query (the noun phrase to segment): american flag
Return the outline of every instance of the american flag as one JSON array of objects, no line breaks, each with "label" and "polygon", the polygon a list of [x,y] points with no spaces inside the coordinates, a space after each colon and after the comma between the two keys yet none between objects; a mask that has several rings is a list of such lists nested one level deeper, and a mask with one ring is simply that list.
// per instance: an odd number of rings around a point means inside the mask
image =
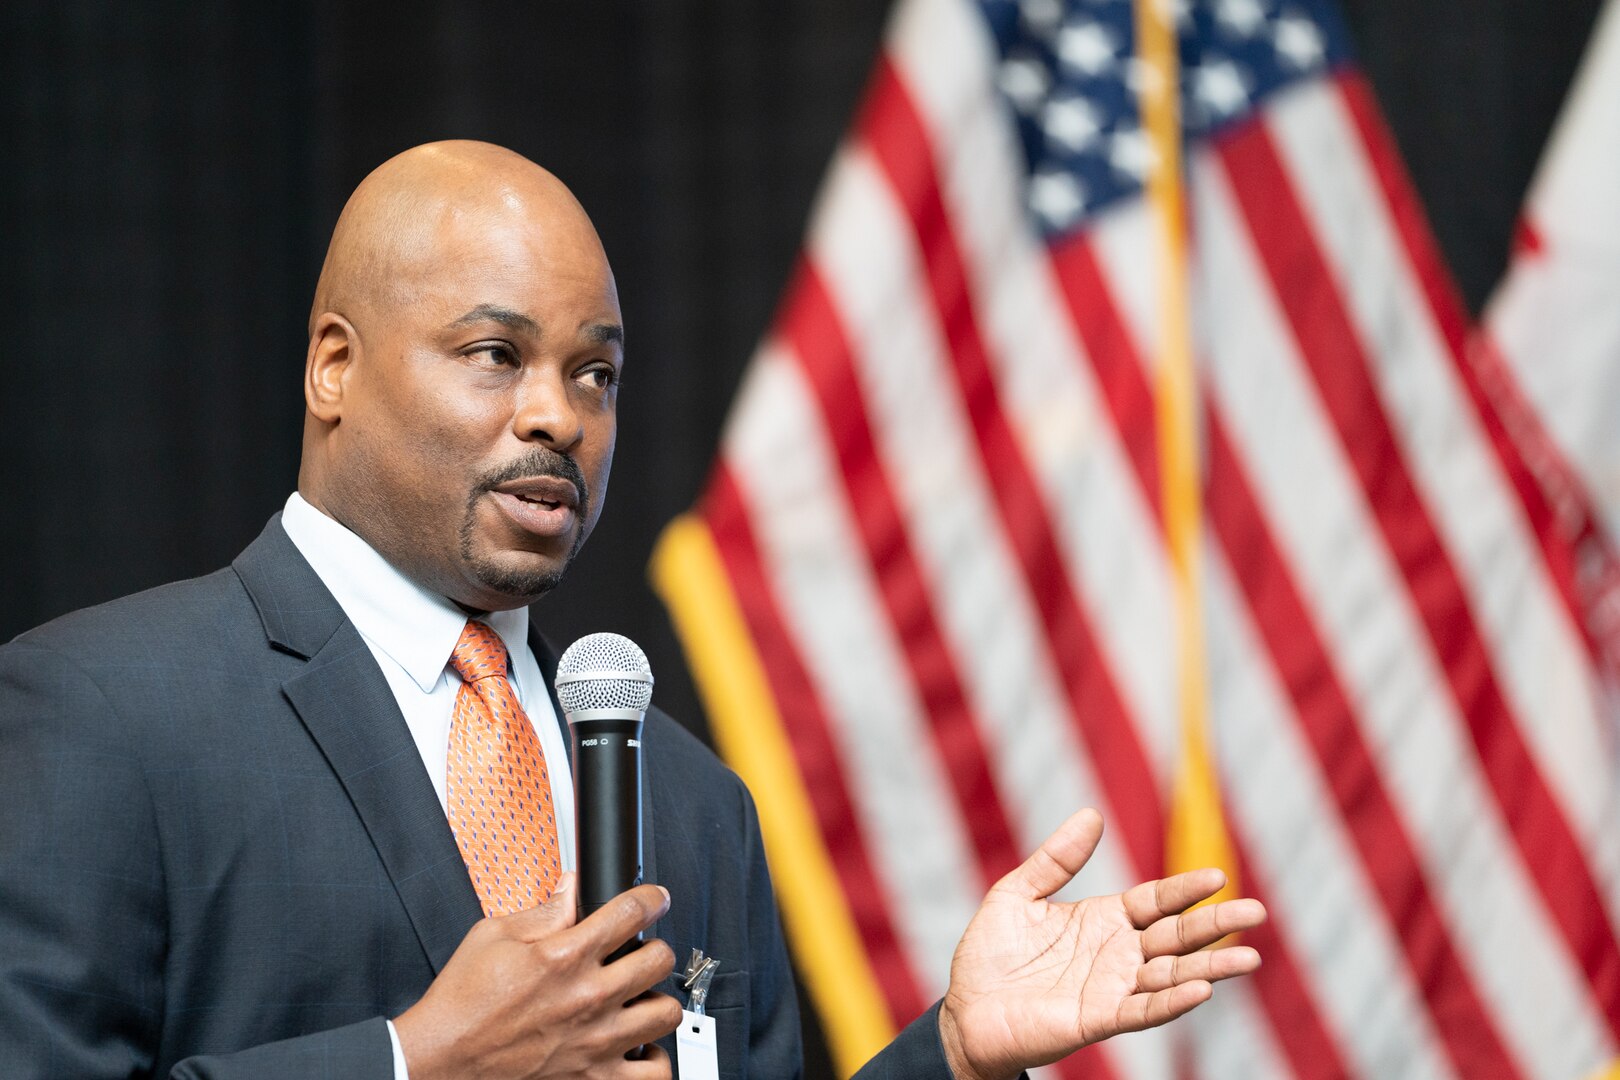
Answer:
[{"label": "american flag", "polygon": [[1620,430],[1614,419],[1620,403],[1620,247],[1620,67],[1620,4],[1609,2],[1595,27],[1587,56],[1543,158],[1521,218],[1517,248],[1506,277],[1494,294],[1469,352],[1535,483],[1520,482],[1542,500],[1532,503],[1541,528],[1557,530],[1570,540],[1564,587],[1582,606],[1609,693],[1620,691],[1620,558],[1615,541],[1620,531]]},{"label": "american flag", "polygon": [[1587,1078],[1614,1061],[1620,1041],[1620,840],[1615,733],[1603,693],[1604,648],[1565,525],[1504,406],[1513,368],[1474,362],[1470,329],[1334,9],[1312,0],[900,0],[861,111],[831,166],[779,314],[747,371],[702,501],[666,531],[651,570],[685,644],[720,747],[758,799],[789,938],[840,1069],[847,1073],[944,990],[953,946],[985,889],[1080,804],[1100,807],[1111,833],[1070,893],[1109,892],[1203,857],[1222,862],[1273,917],[1251,937],[1266,966],[1177,1025],[1092,1047],[1051,1068],[1058,1077]]}]

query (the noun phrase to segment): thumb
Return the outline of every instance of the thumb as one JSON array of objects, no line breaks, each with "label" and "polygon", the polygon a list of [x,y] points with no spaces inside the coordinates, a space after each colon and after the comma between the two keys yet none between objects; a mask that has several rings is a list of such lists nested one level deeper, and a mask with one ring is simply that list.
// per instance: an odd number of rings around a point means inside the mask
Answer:
[{"label": "thumb", "polygon": [[1091,857],[1103,833],[1103,819],[1098,811],[1087,807],[1072,815],[1040,845],[1036,852],[998,882],[993,891],[1009,891],[1025,901],[1047,898],[1068,884]]},{"label": "thumb", "polygon": [[539,905],[518,913],[514,917],[523,918],[527,924],[524,928],[526,932],[541,936],[559,931],[574,925],[577,920],[578,899],[576,893],[577,875],[573,872],[565,872],[560,877],[549,898]]}]

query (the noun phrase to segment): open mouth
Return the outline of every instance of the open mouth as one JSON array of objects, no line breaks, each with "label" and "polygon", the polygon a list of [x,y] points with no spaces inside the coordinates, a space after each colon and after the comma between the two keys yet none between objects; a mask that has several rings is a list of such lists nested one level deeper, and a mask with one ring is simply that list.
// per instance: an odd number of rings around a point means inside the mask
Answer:
[{"label": "open mouth", "polygon": [[496,503],[511,522],[524,532],[534,536],[560,537],[569,533],[574,526],[576,502],[572,485],[554,481],[550,483],[530,483],[492,491]]},{"label": "open mouth", "polygon": [[574,483],[568,479],[551,475],[538,475],[510,481],[498,485],[493,489],[497,494],[506,496],[528,505],[550,509],[573,508],[579,503],[579,492]]}]

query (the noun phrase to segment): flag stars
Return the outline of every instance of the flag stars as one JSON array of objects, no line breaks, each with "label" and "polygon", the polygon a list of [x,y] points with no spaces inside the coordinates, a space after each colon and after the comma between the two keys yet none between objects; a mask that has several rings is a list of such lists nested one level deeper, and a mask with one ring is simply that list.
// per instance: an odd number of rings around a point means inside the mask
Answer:
[{"label": "flag stars", "polygon": [[1233,61],[1223,59],[1200,65],[1192,75],[1192,88],[1195,99],[1213,118],[1224,118],[1234,115],[1248,103],[1250,91],[1243,73]]},{"label": "flag stars", "polygon": [[[1141,132],[1143,104],[1175,94],[1184,118],[1183,131],[1189,150],[1252,112],[1295,81],[1317,75],[1344,48],[1332,25],[1318,25],[1303,0],[989,0],[999,57],[995,78],[1011,109],[1026,168],[1024,193],[1031,219],[1046,234],[1070,232],[1085,217],[1135,193],[1161,163],[1153,142]],[[1133,48],[1137,8],[1148,3],[1174,22],[1181,63],[1178,78],[1143,61]]]},{"label": "flag stars", "polygon": [[1225,29],[1234,34],[1245,39],[1254,37],[1265,27],[1267,20],[1267,11],[1261,0],[1217,0],[1215,9],[1217,22]]},{"label": "flag stars", "polygon": [[1042,111],[1041,124],[1047,139],[1071,154],[1085,150],[1097,141],[1103,125],[1100,111],[1092,102],[1075,94],[1052,98]]},{"label": "flag stars", "polygon": [[1138,181],[1144,180],[1157,161],[1157,156],[1145,132],[1138,128],[1123,128],[1111,135],[1108,159],[1114,169]]},{"label": "flag stars", "polygon": [[1134,56],[1125,61],[1124,82],[1128,90],[1139,100],[1162,84],[1162,73],[1157,68],[1138,57]]},{"label": "flag stars", "polygon": [[1022,21],[1036,36],[1049,37],[1062,24],[1064,9],[1063,0],[1019,0],[1019,10]]},{"label": "flag stars", "polygon": [[1031,207],[1050,230],[1062,230],[1078,219],[1085,206],[1083,190],[1077,178],[1067,171],[1057,170],[1044,170],[1031,177],[1029,200]]},{"label": "flag stars", "polygon": [[1121,44],[1107,26],[1092,20],[1084,19],[1069,22],[1059,33],[1056,50],[1062,65],[1076,73],[1093,78],[1105,75],[1116,65]]},{"label": "flag stars", "polygon": [[1274,45],[1282,60],[1297,71],[1307,71],[1319,65],[1325,55],[1326,45],[1321,31],[1312,20],[1295,15],[1281,17],[1276,23],[1273,34]]},{"label": "flag stars", "polygon": [[998,73],[998,83],[1002,91],[1020,112],[1027,114],[1031,113],[1040,107],[1051,87],[1051,74],[1046,64],[1036,56],[1030,55],[1012,56],[1004,61]]}]

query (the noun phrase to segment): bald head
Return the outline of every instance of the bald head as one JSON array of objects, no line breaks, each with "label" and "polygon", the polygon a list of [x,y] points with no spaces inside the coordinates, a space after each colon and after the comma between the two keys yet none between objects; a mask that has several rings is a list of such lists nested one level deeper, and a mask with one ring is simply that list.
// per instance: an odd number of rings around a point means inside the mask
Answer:
[{"label": "bald head", "polygon": [[414,301],[423,276],[430,273],[459,226],[500,217],[526,221],[535,228],[582,231],[597,243],[589,218],[567,187],[547,170],[509,149],[479,141],[455,140],[419,145],[389,159],[367,176],[348,199],[335,228],[316,289],[310,316],[310,328],[323,312],[338,312],[352,319],[381,315]]},{"label": "bald head", "polygon": [[311,310],[305,388],[307,414],[299,490],[314,505],[355,532],[410,578],[472,610],[528,604],[554,584],[600,512],[616,431],[614,415],[623,339],[614,280],[594,228],[576,199],[554,175],[510,150],[479,142],[453,141],[418,146],[383,163],[360,184],[340,214],[322,270]]}]

